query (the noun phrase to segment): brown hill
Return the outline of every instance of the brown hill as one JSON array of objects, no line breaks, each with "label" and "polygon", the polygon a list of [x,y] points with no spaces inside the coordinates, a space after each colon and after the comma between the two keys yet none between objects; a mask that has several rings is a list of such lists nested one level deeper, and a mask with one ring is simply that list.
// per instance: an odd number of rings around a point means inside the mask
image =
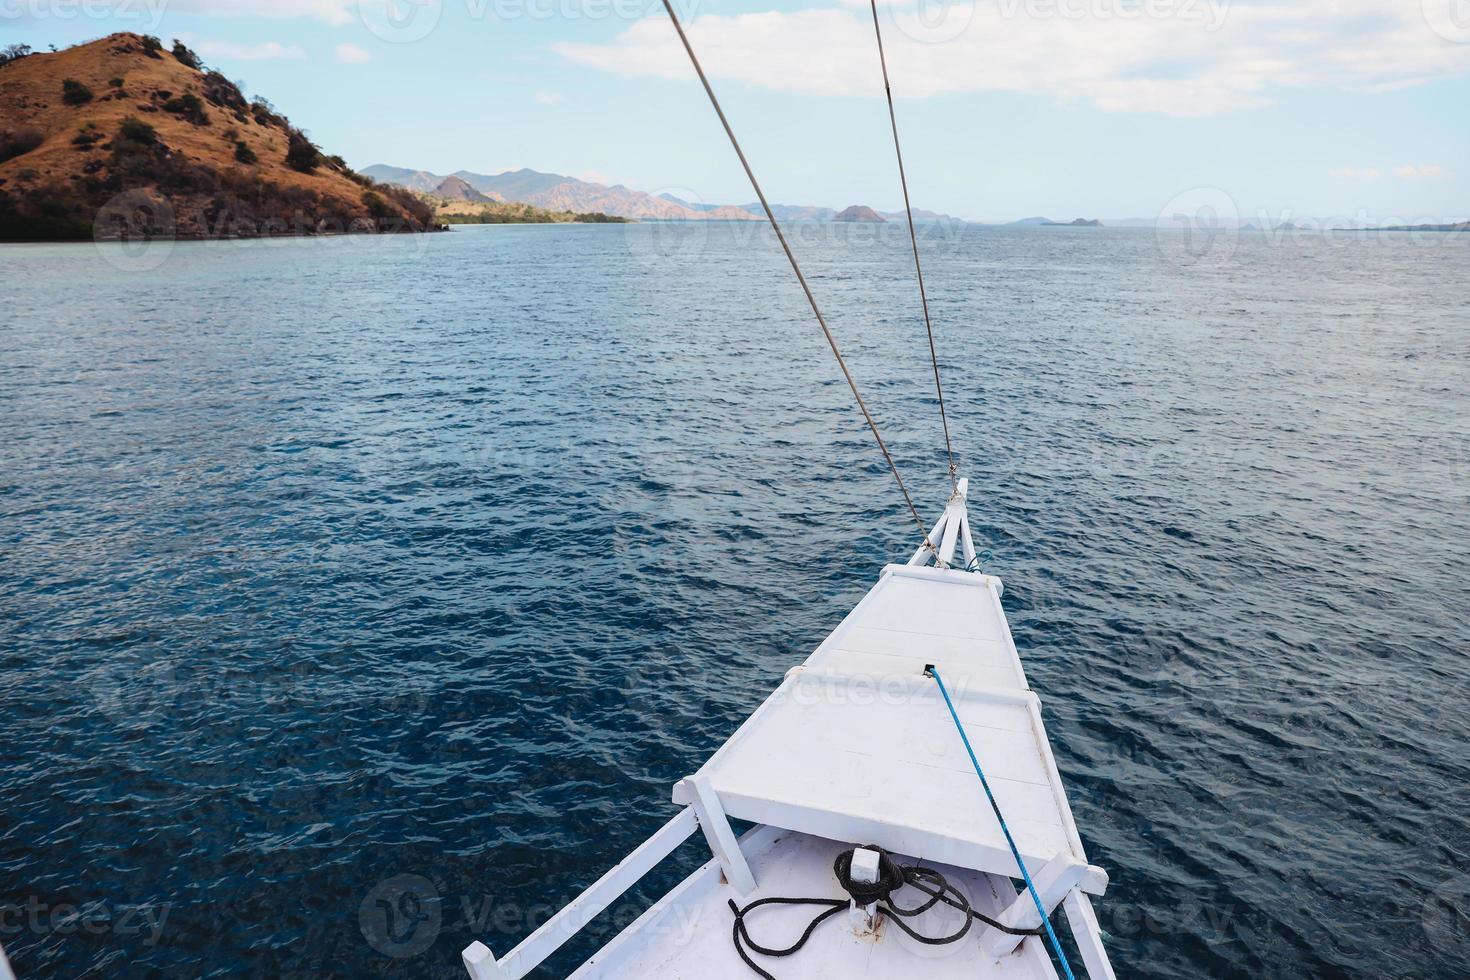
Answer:
[{"label": "brown hill", "polygon": [[838,222],[860,222],[883,223],[887,220],[870,207],[859,205],[852,205],[835,215],[832,220]]},{"label": "brown hill", "polygon": [[171,53],[154,38],[124,32],[56,53],[32,54],[0,65],[0,239],[154,237],[201,238],[387,230],[423,230],[433,226],[432,208],[401,189],[383,186],[352,171],[340,158],[327,156],[264,99],[247,100],[234,83],[205,67],[181,44]]},{"label": "brown hill", "polygon": [[439,183],[432,193],[435,197],[450,201],[459,201],[477,203],[481,204],[505,201],[497,194],[486,194],[479,191],[462,179],[451,175]]}]

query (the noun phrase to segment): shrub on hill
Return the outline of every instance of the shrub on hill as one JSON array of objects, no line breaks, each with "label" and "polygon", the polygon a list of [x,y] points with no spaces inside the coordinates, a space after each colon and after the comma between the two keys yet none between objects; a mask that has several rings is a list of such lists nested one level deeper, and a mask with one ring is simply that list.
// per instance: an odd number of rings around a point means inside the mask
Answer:
[{"label": "shrub on hill", "polygon": [[209,118],[199,97],[191,93],[186,93],[180,96],[170,99],[163,104],[163,109],[197,126],[209,125]]},{"label": "shrub on hill", "polygon": [[252,165],[258,163],[258,156],[244,141],[235,141],[234,157],[237,162],[248,165]]},{"label": "shrub on hill", "polygon": [[157,143],[157,134],[155,129],[147,123],[134,117],[127,117],[121,122],[119,130],[119,137],[143,145],[151,145]]},{"label": "shrub on hill", "polygon": [[278,113],[274,106],[265,98],[258,96],[250,103],[250,110],[256,122],[263,126],[285,129],[288,125],[284,116]]},{"label": "shrub on hill", "polygon": [[392,213],[386,201],[379,193],[370,190],[363,192],[362,201],[371,216],[376,219],[388,217]]},{"label": "shrub on hill", "polygon": [[74,79],[64,79],[62,85],[62,99],[67,105],[76,106],[82,105],[92,101],[94,97],[93,92],[84,84]]},{"label": "shrub on hill", "polygon": [[205,76],[203,95],[206,101],[230,112],[241,118],[250,107],[242,92],[243,85],[237,82],[233,82],[217,71],[208,71]]},{"label": "shrub on hill", "polygon": [[85,124],[73,139],[72,144],[83,150],[89,149],[95,144],[105,139],[103,132],[96,127],[95,123],[90,123]]},{"label": "shrub on hill", "polygon": [[173,56],[182,64],[196,70],[202,70],[203,64],[199,56],[180,41],[175,39],[172,51]]},{"label": "shrub on hill", "polygon": [[405,188],[394,186],[388,188],[388,197],[404,209],[421,227],[430,228],[436,224],[435,211],[432,205],[421,199]]},{"label": "shrub on hill", "polygon": [[409,189],[397,185],[383,184],[349,169],[344,174],[366,189],[363,199],[370,212],[379,217],[373,210],[373,205],[368,203],[368,196],[372,195],[381,201],[385,200],[399,206],[421,227],[428,228],[438,224],[434,206]]},{"label": "shrub on hill", "polygon": [[37,148],[44,142],[44,134],[34,129],[20,129],[18,130],[0,130],[0,163],[16,158]]},{"label": "shrub on hill", "polygon": [[320,150],[299,130],[292,130],[289,136],[288,148],[286,162],[291,168],[303,173],[313,173],[321,163],[322,157]]},{"label": "shrub on hill", "polygon": [[143,51],[145,55],[157,59],[161,58],[161,52],[163,48],[162,42],[158,37],[150,35],[144,35],[142,41]]},{"label": "shrub on hill", "polygon": [[29,55],[32,50],[29,45],[19,44],[11,44],[0,49],[0,68]]}]

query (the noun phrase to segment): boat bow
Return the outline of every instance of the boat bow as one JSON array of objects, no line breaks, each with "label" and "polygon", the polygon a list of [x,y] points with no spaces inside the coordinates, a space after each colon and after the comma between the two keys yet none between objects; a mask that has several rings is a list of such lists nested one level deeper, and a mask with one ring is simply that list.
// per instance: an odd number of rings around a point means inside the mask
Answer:
[{"label": "boat bow", "polygon": [[[465,964],[474,980],[518,980],[595,915],[699,828],[714,855],[711,861],[584,966],[577,977],[684,976],[675,953],[664,951],[672,972],[655,969],[640,951],[661,950],[670,930],[649,928],[659,914],[703,909],[701,929],[723,936],[725,963],[701,962],[700,973],[734,977],[750,974],[728,942],[730,923],[722,900],[771,895],[771,871],[789,887],[790,868],[835,848],[869,845],[970,878],[1001,928],[986,924],[975,929],[972,956],[996,969],[1015,954],[1046,976],[1056,976],[1038,938],[1016,934],[1041,926],[1038,902],[1050,913],[1062,906],[1091,977],[1113,976],[1088,897],[1104,894],[1108,874],[1087,859],[1043,724],[1039,698],[1030,688],[1001,605],[1002,581],[975,569],[977,562],[968,520],[966,480],[960,482],[932,532],[906,565],[889,565],[862,601],[699,770],[673,787],[673,802],[683,808],[659,833],[499,963],[479,942],[465,951]],[[998,806],[992,810],[955,722],[963,726]],[[900,965],[869,956],[863,976],[908,976]],[[728,821],[733,818],[756,825],[756,831],[737,841]],[[1012,882],[1025,878],[1014,853],[1018,852],[1034,885],[1036,899]],[[944,676],[955,710],[952,717],[930,669]],[[1003,814],[1017,848],[1013,853],[998,815]],[[828,870],[826,890],[842,897]]]}]

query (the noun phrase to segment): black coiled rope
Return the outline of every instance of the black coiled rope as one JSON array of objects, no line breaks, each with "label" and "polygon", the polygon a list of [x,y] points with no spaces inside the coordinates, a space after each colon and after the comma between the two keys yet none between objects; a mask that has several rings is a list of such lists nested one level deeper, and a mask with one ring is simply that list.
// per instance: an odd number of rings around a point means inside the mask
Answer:
[{"label": "black coiled rope", "polygon": [[[964,938],[975,919],[1010,936],[1040,936],[1041,929],[1015,929],[974,910],[964,894],[949,884],[943,875],[933,869],[899,865],[883,849],[870,846],[865,848],[879,853],[879,880],[871,884],[855,882],[851,876],[851,866],[856,848],[842,852],[835,860],[833,870],[839,884],[851,900],[862,906],[876,905],[908,936],[925,945],[946,945]],[[734,917],[732,936],[736,950],[750,969],[765,980],[776,979],[751,958],[750,951],[771,957],[790,956],[803,948],[820,925],[849,906],[849,899],[771,897],[757,900],[742,908],[733,901],[728,903]],[[750,937],[746,916],[756,909],[774,905],[810,905],[824,908],[808,925],[797,941],[785,948],[775,949],[762,946]],[[947,936],[933,937],[920,934],[903,920],[926,913],[940,903],[964,913],[965,921],[957,931]],[[930,897],[917,907],[905,909],[894,904],[891,896],[905,886],[912,887]]]}]

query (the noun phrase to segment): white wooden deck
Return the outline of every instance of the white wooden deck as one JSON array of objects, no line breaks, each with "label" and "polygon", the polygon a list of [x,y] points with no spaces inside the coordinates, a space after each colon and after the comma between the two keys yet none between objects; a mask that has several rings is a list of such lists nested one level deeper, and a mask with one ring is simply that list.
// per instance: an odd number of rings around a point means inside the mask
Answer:
[{"label": "white wooden deck", "polygon": [[[992,873],[1020,875],[935,681],[924,674],[925,665],[936,665],[945,681],[1006,819],[1032,874],[1059,857],[1083,870],[1078,880],[1084,891],[1100,895],[1107,883],[1103,871],[1089,868],[1052,755],[1035,695],[1030,692],[999,601],[1000,582],[992,577],[937,567],[889,566],[864,600],[701,769],[728,816],[805,833],[879,845],[891,851]],[[675,788],[674,802],[689,803],[686,783]]]},{"label": "white wooden deck", "polygon": [[[765,896],[843,898],[831,869],[835,856],[852,845],[769,828],[758,828],[741,839],[741,847],[760,885],[744,897],[722,882],[718,862],[711,861],[688,878],[571,975],[574,980],[753,980],[757,977],[741,960],[732,943],[733,916],[726,903],[733,899],[740,907]],[[999,978],[1007,980],[1053,980],[1057,975],[1038,937],[1027,939],[1019,949],[995,960],[982,950],[978,922],[963,940],[945,947],[923,947],[886,922],[875,936],[858,936],[844,911],[821,925],[805,947],[789,957],[769,958],[752,953],[752,958],[780,980],[839,977],[901,980]],[[756,909],[747,921],[752,937],[768,947],[779,948],[793,943],[820,908],[802,907]],[[995,917],[1016,893],[1008,880],[939,865],[950,882],[963,890],[977,910]],[[948,909],[909,921],[924,934],[951,934],[960,924],[959,913]],[[916,907],[922,897],[910,888],[896,896],[903,905]],[[899,857],[900,863],[915,864],[912,858]]]}]

